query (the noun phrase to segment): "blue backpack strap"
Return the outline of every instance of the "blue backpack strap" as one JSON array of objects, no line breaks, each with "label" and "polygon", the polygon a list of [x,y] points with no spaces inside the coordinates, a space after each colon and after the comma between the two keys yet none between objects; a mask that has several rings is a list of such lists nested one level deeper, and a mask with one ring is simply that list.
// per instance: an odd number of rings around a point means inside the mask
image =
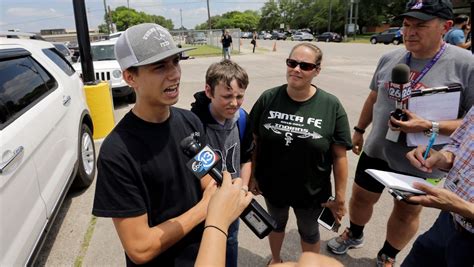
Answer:
[{"label": "blue backpack strap", "polygon": [[238,123],[239,135],[240,141],[242,141],[245,133],[246,123],[247,117],[246,119],[246,114],[244,110],[245,109],[239,108],[239,116]]}]

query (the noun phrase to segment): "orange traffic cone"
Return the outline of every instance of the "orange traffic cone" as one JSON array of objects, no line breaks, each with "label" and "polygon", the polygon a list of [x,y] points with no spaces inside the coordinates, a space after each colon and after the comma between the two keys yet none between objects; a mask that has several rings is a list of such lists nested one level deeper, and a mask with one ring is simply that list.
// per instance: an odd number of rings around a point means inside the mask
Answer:
[{"label": "orange traffic cone", "polygon": [[276,40],[273,45],[273,47],[272,51],[275,52],[276,52]]}]

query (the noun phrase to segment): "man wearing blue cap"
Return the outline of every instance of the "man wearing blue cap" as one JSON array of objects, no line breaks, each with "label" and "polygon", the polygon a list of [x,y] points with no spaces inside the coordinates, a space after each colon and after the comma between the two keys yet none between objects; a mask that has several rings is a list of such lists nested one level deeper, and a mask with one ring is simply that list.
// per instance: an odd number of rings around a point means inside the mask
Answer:
[{"label": "man wearing blue cap", "polygon": [[[366,169],[376,169],[419,176],[424,178],[444,176],[442,172],[437,170],[430,174],[425,173],[410,165],[405,156],[410,149],[406,141],[406,133],[435,133],[448,136],[460,125],[461,119],[453,120],[431,121],[421,117],[409,110],[403,110],[407,115],[407,121],[398,120],[391,116],[390,112],[395,109],[395,100],[389,98],[389,83],[391,79],[391,73],[395,66],[403,62],[410,67],[410,80],[412,91],[458,83],[463,88],[461,94],[459,116],[462,117],[474,103],[474,61],[470,52],[445,43],[442,36],[452,27],[453,10],[451,2],[447,0],[413,0],[408,2],[406,12],[401,15],[403,19],[403,37],[405,48],[394,50],[381,57],[370,85],[371,90],[363,108],[352,138],[353,152],[361,155],[357,166],[349,208],[350,226],[344,233],[328,242],[328,247],[333,253],[344,254],[351,248],[357,248],[363,245],[363,229],[372,216],[373,209],[385,187],[365,172]],[[409,204],[403,201],[394,200],[394,207],[387,223],[386,239],[382,248],[378,253],[376,262],[377,266],[393,266],[398,252],[403,249],[414,236],[418,229],[421,206]],[[387,140],[386,134],[389,129],[400,132],[399,140]],[[372,122],[372,129],[365,143],[363,135],[366,129]]]}]

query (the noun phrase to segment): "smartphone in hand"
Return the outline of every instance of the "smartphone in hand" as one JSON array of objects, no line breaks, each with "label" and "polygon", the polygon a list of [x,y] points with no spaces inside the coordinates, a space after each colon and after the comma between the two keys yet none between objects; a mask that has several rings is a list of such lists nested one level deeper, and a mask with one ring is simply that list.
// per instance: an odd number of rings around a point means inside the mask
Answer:
[{"label": "smartphone in hand", "polygon": [[[337,232],[339,225],[336,224],[336,221],[330,209],[325,207],[324,207],[317,220],[320,225],[329,230]],[[330,196],[332,197],[329,197],[328,202],[330,201],[334,201],[334,197]]]}]

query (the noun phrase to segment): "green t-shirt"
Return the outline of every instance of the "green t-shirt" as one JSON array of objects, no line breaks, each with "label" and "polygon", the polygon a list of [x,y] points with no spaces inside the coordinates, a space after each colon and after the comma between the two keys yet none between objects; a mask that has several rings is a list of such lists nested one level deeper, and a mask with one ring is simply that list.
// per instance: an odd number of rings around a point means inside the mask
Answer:
[{"label": "green t-shirt", "polygon": [[258,137],[255,172],[255,176],[264,195],[271,203],[278,206],[289,205],[296,207],[310,207],[326,201],[331,192],[330,176],[332,168],[332,161],[331,144],[338,144],[344,146],[348,149],[352,147],[348,120],[344,109],[336,97],[318,88],[314,96],[303,102],[294,101],[287,94],[287,84],[267,90],[262,94],[253,107],[250,116],[253,132]]}]

